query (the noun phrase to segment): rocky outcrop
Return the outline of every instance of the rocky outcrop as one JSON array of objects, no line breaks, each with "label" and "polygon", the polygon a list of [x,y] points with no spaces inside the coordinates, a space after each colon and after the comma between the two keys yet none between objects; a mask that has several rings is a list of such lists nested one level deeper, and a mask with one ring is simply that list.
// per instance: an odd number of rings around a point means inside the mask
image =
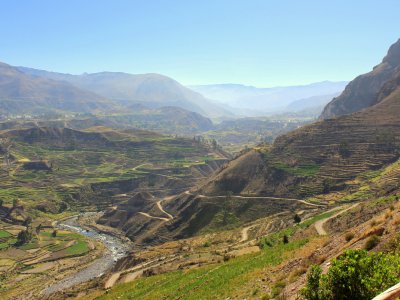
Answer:
[{"label": "rocky outcrop", "polygon": [[386,82],[392,79],[400,69],[400,38],[396,43],[391,46],[386,56],[380,64],[374,67],[374,68],[371,72],[359,76],[349,83],[342,94],[338,97],[334,98],[324,109],[321,115],[320,119],[327,119],[349,114],[356,112],[373,105],[377,103],[379,97],[379,93]]}]

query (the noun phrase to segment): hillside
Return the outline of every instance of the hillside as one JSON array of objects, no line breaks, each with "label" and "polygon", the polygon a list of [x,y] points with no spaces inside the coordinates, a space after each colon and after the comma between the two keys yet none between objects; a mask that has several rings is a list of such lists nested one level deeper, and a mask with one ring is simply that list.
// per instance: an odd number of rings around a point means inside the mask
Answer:
[{"label": "hillside", "polygon": [[[149,131],[134,129],[117,130],[104,127],[93,127],[83,130],[76,130],[68,128],[44,127],[29,127],[27,128],[16,128],[0,131],[0,141],[4,146],[2,160],[8,157],[0,174],[2,190],[1,197],[6,203],[10,203],[16,197],[34,212],[36,206],[42,202],[58,204],[62,201],[70,202],[71,207],[92,205],[100,207],[110,205],[110,194],[134,189],[141,185],[144,189],[152,187],[163,188],[165,193],[181,191],[190,186],[196,174],[190,169],[192,165],[202,165],[215,160],[225,160],[224,153],[212,149],[210,145],[199,143],[191,139],[169,137]],[[181,180],[182,175],[187,177],[186,181]]]},{"label": "hillside", "polygon": [[333,99],[325,108],[321,115],[321,119],[331,118],[353,113],[373,105],[377,102],[379,93],[385,83],[392,78],[400,69],[400,38],[396,43],[391,46],[387,54],[380,64],[374,67],[372,71],[366,74],[361,75],[351,81],[340,96]]},{"label": "hillside", "polygon": [[[346,182],[361,173],[370,170],[378,169],[398,158],[399,150],[400,125],[397,117],[400,112],[400,89],[398,74],[393,74],[376,96],[375,105],[350,115],[318,122],[301,128],[278,138],[270,149],[258,148],[246,154],[247,158],[241,157],[231,162],[228,167],[215,176],[208,185],[202,187],[202,191],[211,194],[220,194],[228,190],[238,193],[252,193],[268,195],[298,197],[302,198],[346,187]],[[245,167],[258,159],[257,168],[250,169]],[[348,86],[354,86],[353,81]]]},{"label": "hillside", "polygon": [[166,76],[158,74],[130,74],[119,72],[106,72],[78,75],[74,75],[50,72],[22,67],[18,67],[20,71],[25,73],[56,80],[68,82],[75,86],[92,92],[112,100],[122,105],[127,106],[139,103],[151,108],[159,108],[165,106],[175,106],[211,117],[219,117],[233,115],[219,106],[214,104],[199,94],[183,86],[176,81]]},{"label": "hillside", "polygon": [[[238,226],[255,219],[268,216],[278,211],[298,209],[298,205],[312,208],[312,204],[303,203],[302,199],[314,201],[317,206],[328,204],[324,195],[350,191],[358,186],[353,181],[358,175],[378,170],[397,160],[400,156],[400,124],[398,118],[400,111],[400,89],[398,73],[381,88],[378,103],[359,112],[334,119],[329,119],[305,126],[277,138],[273,145],[261,145],[244,153],[224,166],[204,183],[198,183],[197,188],[165,201],[165,208],[176,217],[171,222],[160,226],[151,238],[145,232],[149,242],[187,237],[212,230]],[[132,239],[143,238],[143,231],[139,230],[131,231],[131,228],[138,228],[136,223],[120,224]],[[334,196],[332,200],[337,200]]]},{"label": "hillside", "polygon": [[166,134],[182,134],[189,135],[206,131],[211,130],[214,126],[211,120],[197,113],[188,111],[181,108],[174,107],[149,108],[142,106],[136,105],[130,107],[128,111],[105,115],[77,116],[74,118],[46,118],[38,118],[23,120],[16,120],[0,122],[0,129],[6,129],[22,127],[32,127],[36,126],[43,127],[54,127],[61,128],[66,127],[74,129],[84,129],[96,126],[102,126],[120,129],[134,128],[154,131]]},{"label": "hillside", "polygon": [[0,114],[41,114],[53,111],[84,112],[109,111],[115,109],[115,105],[105,98],[88,91],[76,87],[66,82],[62,82],[46,78],[25,74],[16,68],[0,62]]},{"label": "hillside", "polygon": [[[325,274],[342,262],[341,272],[334,273],[338,284],[342,282],[339,278],[346,282],[354,271],[353,267],[358,258],[353,256],[352,262],[344,258],[353,253],[359,257],[380,255],[381,260],[376,261],[373,274],[360,272],[354,282],[375,279],[374,275],[382,270],[381,262],[390,262],[385,269],[384,274],[392,274],[383,280],[376,279],[368,289],[371,296],[360,299],[369,299],[397,283],[400,275],[395,263],[399,261],[399,237],[400,207],[398,202],[399,188],[390,189],[391,182],[399,179],[399,167],[398,162],[383,170],[375,177],[365,180],[360,179],[364,188],[380,184],[378,194],[372,193],[359,203],[341,204],[333,208],[308,216],[304,214],[300,223],[294,224],[290,214],[283,212],[251,222],[241,229],[216,232],[174,242],[169,242],[140,251],[136,251],[126,258],[106,278],[85,286],[84,300],[95,296],[99,299],[128,299],[132,298],[151,299],[162,297],[169,299],[238,299],[301,299],[301,289],[306,283],[312,268],[318,265]],[[111,284],[112,288],[106,291],[97,287]],[[75,294],[84,287],[70,290]],[[366,290],[361,284],[356,284],[356,288]],[[357,265],[357,270],[361,270],[362,265]],[[340,299],[336,297],[322,299]],[[337,295],[338,291],[332,290]]]}]

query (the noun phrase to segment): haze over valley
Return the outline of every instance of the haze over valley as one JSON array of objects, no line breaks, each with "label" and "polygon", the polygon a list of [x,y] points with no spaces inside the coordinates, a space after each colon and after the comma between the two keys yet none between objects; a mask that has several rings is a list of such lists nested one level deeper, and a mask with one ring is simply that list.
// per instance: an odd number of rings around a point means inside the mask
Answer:
[{"label": "haze over valley", "polygon": [[293,2],[251,1],[245,4],[226,0],[214,2],[110,1],[84,2],[73,1],[5,2],[0,30],[7,43],[3,48],[0,69],[0,298],[13,300],[36,299],[111,299],[192,299],[389,300],[400,298],[400,43],[396,1],[322,3],[318,1]]}]

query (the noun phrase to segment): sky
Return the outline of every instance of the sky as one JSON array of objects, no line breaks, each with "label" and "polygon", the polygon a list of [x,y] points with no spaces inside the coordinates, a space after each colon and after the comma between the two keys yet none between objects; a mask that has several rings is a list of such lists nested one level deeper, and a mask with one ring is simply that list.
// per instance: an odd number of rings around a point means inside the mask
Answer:
[{"label": "sky", "polygon": [[0,0],[0,61],[13,65],[76,74],[106,71],[116,71],[132,73],[160,73],[171,77],[186,85],[229,83],[236,83],[264,87],[295,85],[328,80],[334,81],[349,80],[360,74],[368,71],[381,61],[387,50],[400,36],[399,0],[196,0],[108,0]]}]

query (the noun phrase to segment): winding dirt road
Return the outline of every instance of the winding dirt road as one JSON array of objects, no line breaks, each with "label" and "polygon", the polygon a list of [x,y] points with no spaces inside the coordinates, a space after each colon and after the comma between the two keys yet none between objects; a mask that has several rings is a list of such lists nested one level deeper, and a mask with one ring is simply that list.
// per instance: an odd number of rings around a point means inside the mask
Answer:
[{"label": "winding dirt road", "polygon": [[168,218],[172,220],[173,218],[173,216],[164,210],[164,209],[161,204],[161,202],[164,200],[161,200],[157,202],[157,206],[161,212],[163,212],[166,216],[167,214]]},{"label": "winding dirt road", "polygon": [[[311,203],[304,200],[291,198],[285,198],[266,196],[251,196],[231,195],[233,196],[229,196],[230,198],[243,199],[258,199],[277,200],[290,201],[294,201],[305,204],[306,205],[316,207],[326,207],[326,205],[320,204]],[[194,194],[189,191],[185,191],[184,193],[188,195],[198,196],[200,198],[205,198],[209,199],[216,198],[226,198],[227,196],[226,195],[222,196],[220,195],[214,196],[210,196],[199,194]]]},{"label": "winding dirt road", "polygon": [[158,208],[161,212],[167,216],[168,217],[161,217],[153,216],[145,212],[137,212],[140,214],[149,218],[156,219],[164,221],[169,221],[173,219],[174,218],[172,215],[165,211],[161,204],[166,198],[170,198],[171,197],[167,197],[163,199],[156,202],[156,204]]},{"label": "winding dirt road", "polygon": [[327,212],[333,211],[336,210],[340,210],[335,214],[325,219],[324,219],[317,221],[314,225],[316,230],[319,235],[326,235],[328,234],[324,228],[324,225],[330,220],[336,217],[353,208],[357,206],[360,203],[356,203],[342,210],[339,209],[341,208],[335,208],[328,211]]}]

